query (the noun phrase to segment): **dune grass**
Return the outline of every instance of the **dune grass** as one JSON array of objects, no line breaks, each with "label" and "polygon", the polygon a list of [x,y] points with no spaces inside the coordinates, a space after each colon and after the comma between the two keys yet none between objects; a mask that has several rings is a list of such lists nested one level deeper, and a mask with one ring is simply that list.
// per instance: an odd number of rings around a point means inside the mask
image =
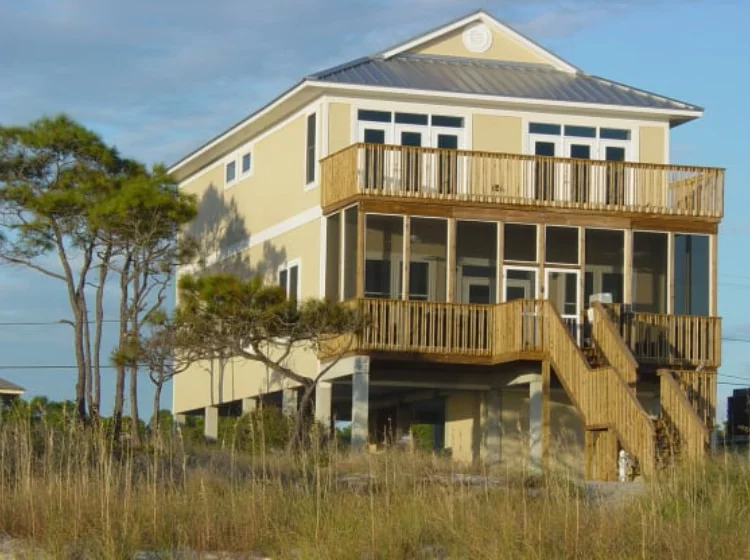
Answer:
[{"label": "dune grass", "polygon": [[252,454],[236,452],[230,440],[213,447],[187,447],[179,436],[165,437],[137,449],[113,447],[103,433],[77,428],[54,429],[25,422],[6,422],[0,429],[0,532],[46,551],[52,558],[132,558],[135,551],[153,549],[169,559],[176,550],[253,552],[275,558],[356,559],[443,558],[746,558],[750,552],[750,469],[745,459],[723,455],[700,465],[687,465],[662,473],[658,479],[648,482],[641,495],[624,499],[592,500],[585,486],[564,473],[533,477],[523,472],[503,472],[490,479],[475,477],[473,485],[457,481],[455,468],[447,459],[395,451],[354,456],[332,445],[296,455],[262,449]]}]

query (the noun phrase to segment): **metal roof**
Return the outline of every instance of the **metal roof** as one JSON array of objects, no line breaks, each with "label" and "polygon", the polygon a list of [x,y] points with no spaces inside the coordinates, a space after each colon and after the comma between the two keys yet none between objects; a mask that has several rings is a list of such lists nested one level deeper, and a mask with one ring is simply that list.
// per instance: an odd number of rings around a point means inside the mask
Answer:
[{"label": "metal roof", "polygon": [[20,392],[21,393],[25,391],[25,389],[11,382],[4,379],[0,378],[0,394],[5,393],[11,393],[15,394]]},{"label": "metal roof", "polygon": [[522,63],[412,54],[401,54],[388,59],[381,57],[365,57],[312,75],[308,79],[330,83],[374,86],[529,99],[689,111],[704,111],[701,107],[581,72],[573,73],[561,71],[545,64]]}]

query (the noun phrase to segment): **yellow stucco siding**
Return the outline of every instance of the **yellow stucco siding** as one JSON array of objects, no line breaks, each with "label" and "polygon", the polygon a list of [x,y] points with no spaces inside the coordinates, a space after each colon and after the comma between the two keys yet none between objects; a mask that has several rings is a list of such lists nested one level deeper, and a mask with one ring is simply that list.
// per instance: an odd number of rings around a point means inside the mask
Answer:
[{"label": "yellow stucco siding", "polygon": [[445,447],[451,450],[451,455],[453,459],[461,463],[470,464],[478,457],[480,437],[479,433],[480,427],[480,395],[476,392],[458,392],[447,396],[445,403]]},{"label": "yellow stucco siding", "polygon": [[351,105],[343,103],[330,103],[328,113],[328,154],[333,153],[351,145]]},{"label": "yellow stucco siding", "polygon": [[[550,400],[550,423],[551,441],[550,454],[552,467],[568,469],[581,476],[583,475],[583,425],[574,407],[564,392],[560,389],[551,391]],[[504,390],[501,394],[501,418],[502,440],[500,457],[502,466],[513,469],[520,468],[529,458],[529,402],[528,389],[522,390]]]},{"label": "yellow stucco siding", "polygon": [[[199,204],[199,217],[196,221],[206,230],[218,228],[227,230],[215,244],[224,247],[231,245],[229,237],[235,242],[275,225],[320,203],[320,191],[318,187],[305,190],[305,135],[307,114],[286,123],[252,145],[252,173],[247,177],[241,179],[226,189],[224,161],[216,164],[207,172],[197,174],[195,178],[186,180],[181,187],[184,192],[197,195]],[[318,113],[318,140],[321,136],[322,124]],[[315,157],[320,157],[319,150]]]},{"label": "yellow stucco siding", "polygon": [[438,38],[417,48],[413,52],[420,54],[461,57],[529,63],[548,63],[545,59],[528,47],[502,31],[489,27],[492,34],[492,43],[489,49],[482,53],[475,53],[468,50],[462,40],[463,28]]},{"label": "yellow stucco siding", "polygon": [[486,151],[518,154],[522,153],[523,143],[522,117],[489,115],[485,114],[474,114],[472,120],[472,146],[474,151]]},{"label": "yellow stucco siding", "polygon": [[[293,386],[277,375],[267,372],[265,366],[243,359],[237,358],[222,365],[217,362],[197,364],[174,379],[174,412],[179,413],[279,390],[284,387]],[[277,271],[284,263],[299,260],[300,272],[300,290],[303,298],[318,297],[320,287],[320,220],[316,219],[306,224],[273,238],[267,242],[252,246],[235,257],[213,266],[215,270],[230,271],[240,275],[259,274],[267,282],[277,282]],[[309,352],[295,352],[286,362],[296,371],[312,377],[317,371],[317,357]]]},{"label": "yellow stucco siding", "polygon": [[666,128],[660,127],[642,126],[639,130],[639,161],[643,163],[653,163],[660,164],[667,163],[666,145],[667,141],[666,134],[668,133]]}]

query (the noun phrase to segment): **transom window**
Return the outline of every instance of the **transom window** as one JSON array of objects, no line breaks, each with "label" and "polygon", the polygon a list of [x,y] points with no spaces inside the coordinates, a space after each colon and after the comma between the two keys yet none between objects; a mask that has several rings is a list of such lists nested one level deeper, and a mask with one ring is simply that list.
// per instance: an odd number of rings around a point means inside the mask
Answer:
[{"label": "transom window", "polygon": [[558,124],[550,123],[541,123],[533,122],[529,124],[529,133],[556,136],[592,138],[596,138],[627,141],[631,139],[631,130],[612,128],[571,125],[562,126]]},{"label": "transom window", "polygon": [[406,124],[447,128],[464,128],[464,118],[462,117],[434,114],[430,115],[420,113],[398,112],[393,113],[386,111],[359,109],[357,115],[359,121],[386,123]]}]

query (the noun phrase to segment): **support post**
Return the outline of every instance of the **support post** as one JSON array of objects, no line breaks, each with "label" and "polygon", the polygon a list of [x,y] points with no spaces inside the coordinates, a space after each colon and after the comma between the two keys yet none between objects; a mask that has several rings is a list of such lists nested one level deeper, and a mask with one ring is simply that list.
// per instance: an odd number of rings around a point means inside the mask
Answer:
[{"label": "support post", "polygon": [[715,317],[718,316],[718,237],[716,233],[709,235],[710,250],[709,248],[710,256],[709,297],[709,316]]},{"label": "support post", "polygon": [[501,428],[501,406],[502,408],[501,394],[499,390],[490,390],[485,393],[484,404],[484,428],[482,452],[484,463],[489,466],[499,463],[501,459],[502,431]]},{"label": "support post", "polygon": [[446,301],[450,303],[455,302],[456,280],[456,218],[449,218],[447,224],[447,258]]},{"label": "support post", "polygon": [[541,391],[541,441],[542,463],[543,468],[548,472],[550,468],[550,456],[551,434],[550,419],[551,421],[550,394],[550,386],[551,370],[549,360],[544,360],[542,366]]},{"label": "support post", "polygon": [[365,356],[357,356],[354,361],[354,370],[352,376],[352,414],[351,447],[352,451],[363,451],[368,441],[369,429],[369,357]]},{"label": "support post", "polygon": [[674,278],[675,274],[674,266],[675,244],[675,236],[674,232],[668,232],[668,249],[667,272],[667,299],[666,314],[674,314]]},{"label": "support post", "polygon": [[216,441],[218,438],[218,426],[219,420],[218,407],[214,406],[209,406],[204,408],[204,438],[210,441]]},{"label": "support post", "polygon": [[504,299],[504,222],[498,220],[497,225],[497,265],[496,276],[497,280],[496,285],[496,296],[495,303],[501,303]]},{"label": "support post", "polygon": [[257,399],[252,397],[242,398],[242,415],[250,414],[256,410],[258,401]]},{"label": "support post", "polygon": [[623,304],[632,304],[633,300],[633,296],[632,292],[633,286],[633,230],[627,229],[624,234],[624,249],[623,300]]},{"label": "support post", "polygon": [[541,467],[542,463],[542,427],[543,423],[542,416],[542,382],[541,377],[530,382],[529,387],[529,448],[531,467],[537,469]]},{"label": "support post", "polygon": [[331,425],[332,389],[332,383],[325,381],[319,381],[315,390],[315,417],[316,421],[330,429]]},{"label": "support post", "polygon": [[547,290],[545,272],[546,248],[546,226],[543,224],[536,225],[537,237],[537,258],[539,270],[539,279],[538,277],[539,290],[538,299],[546,299]]},{"label": "support post", "polygon": [[411,252],[411,218],[408,214],[403,217],[403,255],[402,259],[403,265],[402,273],[403,277],[402,284],[402,292],[401,297],[404,301],[409,299],[410,260]]},{"label": "support post", "polygon": [[298,391],[295,387],[291,389],[283,389],[282,394],[282,412],[285,416],[294,417],[297,413],[298,401]]},{"label": "support post", "polygon": [[[366,225],[366,216],[360,204],[358,208],[357,237],[357,252],[355,256],[356,260],[356,296],[359,300],[364,297],[364,285],[365,247]],[[345,254],[342,254],[342,269],[344,268],[343,265]]]}]

